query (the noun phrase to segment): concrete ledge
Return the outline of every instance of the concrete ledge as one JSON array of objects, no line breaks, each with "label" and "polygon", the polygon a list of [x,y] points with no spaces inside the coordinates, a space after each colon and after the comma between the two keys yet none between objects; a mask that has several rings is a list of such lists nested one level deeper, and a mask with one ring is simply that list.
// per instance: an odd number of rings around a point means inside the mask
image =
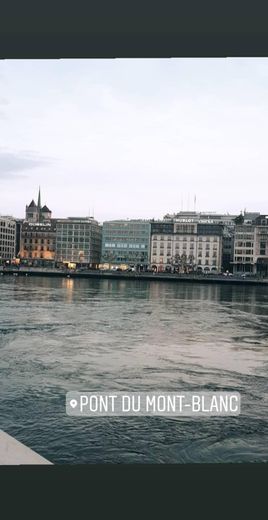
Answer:
[{"label": "concrete ledge", "polygon": [[0,465],[22,465],[45,464],[53,464],[35,452],[6,433],[0,430]]},{"label": "concrete ledge", "polygon": [[249,279],[233,276],[227,277],[219,275],[183,275],[163,273],[132,273],[116,272],[94,271],[90,272],[86,271],[64,271],[49,269],[28,268],[28,269],[23,268],[21,269],[7,269],[0,272],[0,275],[31,276],[71,278],[100,279],[134,280],[143,281],[143,280],[152,281],[172,281],[178,283],[182,282],[191,283],[201,283],[241,285],[264,285],[268,286],[268,279],[261,279],[255,278]]}]

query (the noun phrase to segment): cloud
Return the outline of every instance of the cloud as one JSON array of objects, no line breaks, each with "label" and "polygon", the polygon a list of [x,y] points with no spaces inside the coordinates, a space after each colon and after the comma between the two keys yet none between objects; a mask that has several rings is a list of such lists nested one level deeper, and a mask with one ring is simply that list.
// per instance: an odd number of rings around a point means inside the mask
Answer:
[{"label": "cloud", "polygon": [[5,151],[0,149],[0,179],[15,179],[20,176],[26,177],[25,171],[40,167],[51,162],[46,158],[42,157],[32,152],[11,152]]}]

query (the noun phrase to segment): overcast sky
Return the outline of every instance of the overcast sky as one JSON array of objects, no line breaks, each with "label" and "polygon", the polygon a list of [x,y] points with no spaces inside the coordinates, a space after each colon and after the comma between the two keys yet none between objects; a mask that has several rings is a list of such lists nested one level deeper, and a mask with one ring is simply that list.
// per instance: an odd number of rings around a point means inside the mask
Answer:
[{"label": "overcast sky", "polygon": [[41,184],[42,202],[47,204],[55,217],[86,216],[94,211],[94,217],[100,221],[117,218],[161,218],[165,213],[194,208],[194,196],[196,196],[196,210],[238,213],[242,210],[268,212],[268,58],[255,59],[145,59],[89,60],[9,60],[0,62],[0,213],[23,217],[26,205],[34,198],[37,202],[38,188]]}]

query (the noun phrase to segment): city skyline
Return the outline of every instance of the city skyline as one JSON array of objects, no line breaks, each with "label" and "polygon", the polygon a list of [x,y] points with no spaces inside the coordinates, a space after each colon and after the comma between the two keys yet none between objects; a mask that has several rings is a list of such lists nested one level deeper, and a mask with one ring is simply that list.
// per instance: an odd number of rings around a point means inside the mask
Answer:
[{"label": "city skyline", "polygon": [[[107,222],[112,221],[142,220],[147,221],[161,221],[166,218],[179,218],[185,216],[185,217],[193,215],[200,215],[200,218],[207,216],[205,215],[218,216],[222,215],[225,216],[238,216],[239,214],[246,215],[261,214],[259,211],[249,211],[245,208],[239,212],[230,213],[226,211],[221,212],[217,211],[205,211],[201,209],[197,210],[196,207],[196,195],[194,201],[194,209],[184,208],[182,203],[182,208],[172,213],[167,211],[160,216],[154,217],[145,217],[137,216],[133,218],[120,216],[114,219],[107,219],[103,221],[99,220],[94,213],[94,211],[87,215],[77,214],[79,215],[68,214],[68,216],[53,216],[53,220],[59,220],[73,218],[81,219],[89,218],[94,219],[100,223],[107,221]],[[18,221],[27,219],[27,210],[33,205],[41,210],[41,206],[52,215],[53,211],[48,208],[46,202],[44,205],[41,201],[41,188],[39,185],[37,197],[28,197],[29,206],[27,202],[24,207],[24,217],[10,214],[12,213],[0,213],[0,217],[7,217]],[[262,213],[266,216],[266,212]]]},{"label": "city skyline", "polygon": [[0,63],[0,121],[2,129],[0,148],[0,213],[23,219],[26,204],[36,197],[37,186],[42,186],[42,200],[53,212],[53,218],[93,215],[99,221],[129,218],[161,218],[167,213],[191,210],[236,214],[245,209],[265,214],[267,210],[265,191],[268,163],[265,138],[268,128],[268,59],[244,59],[213,59],[57,60],[7,61]]}]

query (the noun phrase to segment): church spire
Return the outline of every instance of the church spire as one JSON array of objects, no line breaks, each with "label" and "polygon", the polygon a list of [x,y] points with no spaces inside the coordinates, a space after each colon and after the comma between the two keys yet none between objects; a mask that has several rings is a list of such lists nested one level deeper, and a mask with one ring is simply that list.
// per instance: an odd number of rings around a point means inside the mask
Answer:
[{"label": "church spire", "polygon": [[41,207],[41,196],[40,187],[39,185],[38,200],[37,206],[38,210],[38,221],[40,224],[42,220]]},{"label": "church spire", "polygon": [[38,200],[38,204],[37,204],[39,211],[41,208],[41,196],[40,187],[39,185]]}]

